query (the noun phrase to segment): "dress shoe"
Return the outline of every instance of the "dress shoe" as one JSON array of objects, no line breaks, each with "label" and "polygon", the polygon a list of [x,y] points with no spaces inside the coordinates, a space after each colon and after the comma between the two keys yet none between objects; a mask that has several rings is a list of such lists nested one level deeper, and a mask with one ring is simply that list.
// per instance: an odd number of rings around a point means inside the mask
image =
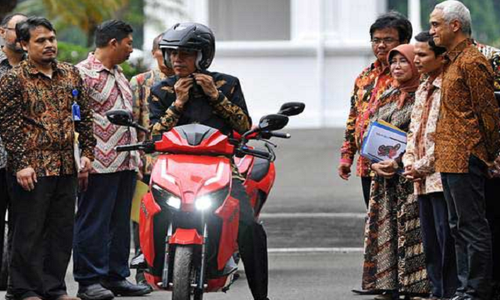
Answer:
[{"label": "dress shoe", "polygon": [[101,281],[102,286],[112,291],[115,295],[126,296],[140,296],[151,293],[151,287],[144,285],[135,285],[124,279],[125,280],[111,281]]},{"label": "dress shoe", "polygon": [[7,289],[5,296],[5,300],[14,300],[15,298],[13,294],[8,290]]},{"label": "dress shoe", "polygon": [[63,295],[62,295],[56,298],[56,300],[81,300],[81,298],[76,297],[72,297],[66,294],[65,294]]},{"label": "dress shoe", "polygon": [[383,291],[377,290],[366,290],[352,289],[351,291],[356,294],[361,295],[378,295],[383,293]]},{"label": "dress shoe", "polygon": [[23,298],[23,300],[42,300],[40,297],[36,296],[33,296],[29,297]]},{"label": "dress shoe", "polygon": [[97,283],[92,285],[84,286],[80,286],[78,291],[77,296],[83,300],[110,300],[114,298],[114,296],[113,292],[105,288],[101,285],[101,284]]}]

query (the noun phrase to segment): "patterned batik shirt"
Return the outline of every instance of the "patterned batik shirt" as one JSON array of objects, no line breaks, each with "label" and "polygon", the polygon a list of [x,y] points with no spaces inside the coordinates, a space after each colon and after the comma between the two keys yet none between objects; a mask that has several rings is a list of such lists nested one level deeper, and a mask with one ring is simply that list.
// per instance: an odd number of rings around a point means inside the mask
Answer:
[{"label": "patterned batik shirt", "polygon": [[[361,148],[364,133],[369,123],[370,117],[374,109],[378,104],[378,99],[390,85],[392,78],[388,67],[384,67],[377,61],[367,68],[362,71],[355,81],[354,88],[351,95],[351,103],[350,110],[346,126],[344,143],[341,148],[341,157],[340,162],[352,164],[355,155]],[[370,176],[370,167],[371,163],[369,159],[359,156],[357,163],[357,169],[356,174],[363,177]]]},{"label": "patterned batik shirt", "polygon": [[[147,99],[149,98],[151,87],[155,84],[167,78],[167,76],[161,72],[158,68],[133,76],[130,82],[130,84],[133,94],[133,101],[134,105],[133,108],[134,120],[140,125],[148,129],[150,124],[149,119],[149,111]],[[146,175],[150,175],[154,164],[156,160],[157,155],[145,154],[141,156],[142,165],[141,168],[142,174]],[[138,132],[139,140],[143,140],[144,138],[142,132]]]},{"label": "patterned batik shirt", "polygon": [[435,146],[435,134],[437,121],[439,114],[441,99],[441,88],[442,78],[440,76],[434,79],[428,77],[425,81],[421,83],[416,93],[416,97],[411,116],[411,121],[407,137],[407,142],[406,151],[403,157],[403,162],[405,166],[412,165],[416,171],[424,176],[421,181],[414,182],[415,194],[420,195],[443,191],[440,173],[435,172],[434,164],[435,160],[434,154]]},{"label": "patterned batik shirt", "polygon": [[[14,174],[21,170],[30,167],[34,169],[38,177],[69,175],[76,173],[74,155],[75,131],[79,133],[79,141],[82,154],[92,160],[95,141],[92,132],[92,115],[89,105],[88,94],[78,71],[74,66],[66,63],[54,62],[52,65],[53,73],[51,78],[38,71],[36,67],[28,60],[24,60],[0,79],[0,132],[8,153],[8,170]],[[73,123],[72,106],[75,102],[80,107],[81,121]]]},{"label": "patterned batik shirt", "polygon": [[172,104],[176,101],[176,96],[174,86],[178,79],[177,76],[172,76],[162,81],[151,89],[151,94],[148,100],[153,135],[160,134],[171,129],[175,126],[195,123],[199,123],[220,130],[223,134],[232,135],[233,130],[243,134],[251,128],[251,119],[248,113],[244,97],[239,80],[235,77],[225,74],[213,72],[205,72],[211,76],[219,92],[217,99],[211,99],[203,93],[199,92],[194,92],[190,93],[189,100],[185,105],[182,112],[175,108]]},{"label": "patterned batik shirt", "polygon": [[[0,50],[0,78],[9,70],[12,68],[10,64],[9,63],[8,59],[2,50]],[[2,169],[6,167],[7,163],[7,153],[0,137],[0,169]]]},{"label": "patterned batik shirt", "polygon": [[494,85],[495,91],[500,91],[500,49],[490,46],[482,44],[479,43],[474,40],[472,42],[475,47],[483,54],[490,63],[493,69],[494,75]]},{"label": "patterned batik shirt", "polygon": [[139,162],[139,156],[137,151],[116,152],[115,146],[137,143],[137,135],[135,129],[124,126],[117,126],[110,123],[105,115],[109,110],[118,109],[124,109],[133,112],[133,106],[132,93],[128,81],[124,75],[121,68],[117,66],[110,70],[103,65],[99,60],[95,58],[94,54],[90,53],[87,59],[77,64],[85,83],[89,90],[89,94],[94,115],[94,121],[93,126],[97,144],[94,151],[95,155],[92,173],[111,173],[128,170],[137,170]]},{"label": "patterned batik shirt", "polygon": [[471,40],[464,40],[446,55],[447,60],[443,74],[441,106],[440,116],[437,123],[435,152],[436,160],[436,171],[444,173],[468,173],[469,155],[473,155],[488,163],[492,161],[500,147],[500,138],[499,131],[500,121],[498,104],[494,97],[493,71],[489,62],[472,44]]}]

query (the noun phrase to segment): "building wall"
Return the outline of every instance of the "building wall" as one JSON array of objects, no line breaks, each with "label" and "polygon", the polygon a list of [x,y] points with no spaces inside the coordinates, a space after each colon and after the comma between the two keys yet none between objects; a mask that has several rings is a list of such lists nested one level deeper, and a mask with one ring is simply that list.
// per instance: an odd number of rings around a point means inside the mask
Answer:
[{"label": "building wall", "polygon": [[[217,43],[216,57],[210,69],[231,74],[240,78],[250,112],[255,122],[264,114],[276,112],[282,103],[288,101],[300,101],[306,103],[306,112],[299,117],[292,118],[290,125],[294,127],[343,127],[347,118],[353,81],[362,69],[373,61],[369,40],[369,28],[378,15],[384,12],[386,7],[386,0],[278,0],[269,8],[269,0],[254,0],[250,7],[247,0],[145,0],[149,4],[145,11],[160,17],[165,29],[178,22],[193,21],[203,23],[214,28],[215,34],[219,31],[222,37]],[[146,27],[145,48],[149,47],[150,41],[159,32],[158,23],[156,29],[151,25]],[[271,27],[277,24],[273,30],[263,33],[261,31]],[[289,32],[282,25],[289,22]],[[252,26],[252,18],[255,14],[255,26]],[[238,40],[239,32],[245,37]],[[284,6],[281,11],[277,5]],[[257,14],[260,8],[263,14]]]}]

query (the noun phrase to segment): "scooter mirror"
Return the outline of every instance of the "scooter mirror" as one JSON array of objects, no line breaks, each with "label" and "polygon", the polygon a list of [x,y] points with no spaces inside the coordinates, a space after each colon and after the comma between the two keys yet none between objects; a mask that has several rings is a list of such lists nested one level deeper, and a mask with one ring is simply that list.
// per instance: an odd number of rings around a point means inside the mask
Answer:
[{"label": "scooter mirror", "polygon": [[278,130],[284,128],[287,124],[289,119],[287,116],[279,114],[270,114],[272,115],[267,115],[262,117],[260,120],[259,125],[259,129],[269,131]]},{"label": "scooter mirror", "polygon": [[294,116],[299,114],[303,112],[305,108],[305,104],[300,102],[287,102],[282,105],[278,113],[279,114],[287,116]]},{"label": "scooter mirror", "polygon": [[111,110],[107,112],[106,111],[106,116],[111,123],[116,125],[125,126],[133,126],[133,117],[131,113],[131,112],[125,110],[119,109],[115,109],[117,110]]}]

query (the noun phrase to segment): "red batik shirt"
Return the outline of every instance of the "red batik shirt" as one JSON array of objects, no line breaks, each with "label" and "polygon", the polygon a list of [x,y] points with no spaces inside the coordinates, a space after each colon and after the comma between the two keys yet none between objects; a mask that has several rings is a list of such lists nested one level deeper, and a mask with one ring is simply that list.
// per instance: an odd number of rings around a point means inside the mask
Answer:
[{"label": "red batik shirt", "polygon": [[[352,164],[355,155],[361,148],[363,136],[366,129],[369,123],[371,111],[377,107],[377,102],[379,97],[388,87],[392,79],[390,75],[390,71],[388,67],[383,67],[378,60],[362,71],[355,81],[354,88],[351,95],[351,105],[349,114],[346,125],[345,137],[344,142],[341,148],[341,162]],[[356,174],[363,177],[370,176],[370,167],[371,161],[359,155],[357,163],[357,169]]]}]

